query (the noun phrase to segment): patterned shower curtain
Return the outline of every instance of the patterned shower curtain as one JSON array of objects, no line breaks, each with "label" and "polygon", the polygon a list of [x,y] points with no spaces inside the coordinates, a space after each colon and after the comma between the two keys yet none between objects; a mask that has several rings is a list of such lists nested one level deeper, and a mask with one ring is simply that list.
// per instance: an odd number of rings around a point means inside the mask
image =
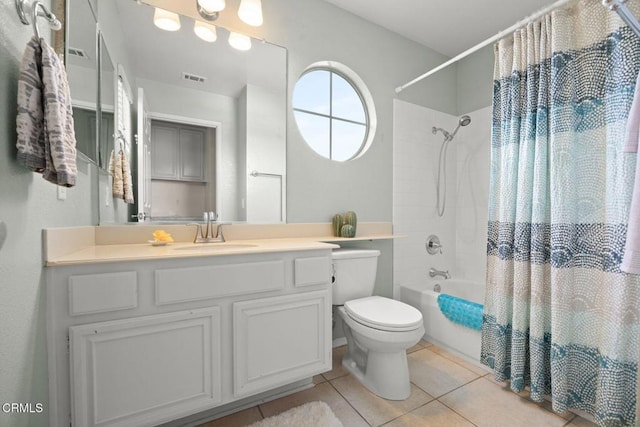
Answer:
[{"label": "patterned shower curtain", "polygon": [[495,56],[489,222],[487,288],[483,318],[481,359],[500,381],[510,380],[510,388],[518,393],[529,385],[531,399],[538,402],[550,394],[555,412],[576,408],[589,412],[601,426],[634,425],[636,416],[636,391],[640,317],[640,277],[620,272],[637,155],[622,152],[625,127],[640,63],[640,40],[619,18],[595,0],[583,0],[527,26],[496,45]]}]

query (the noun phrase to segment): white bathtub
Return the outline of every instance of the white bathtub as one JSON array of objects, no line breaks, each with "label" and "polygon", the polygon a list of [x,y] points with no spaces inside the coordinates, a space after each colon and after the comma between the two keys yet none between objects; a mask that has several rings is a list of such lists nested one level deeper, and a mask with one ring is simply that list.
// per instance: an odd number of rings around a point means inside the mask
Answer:
[{"label": "white bathtub", "polygon": [[400,285],[400,300],[420,310],[423,316],[426,340],[446,349],[479,366],[481,333],[451,321],[441,313],[437,301],[438,293],[433,290],[435,284],[439,284],[441,288],[440,292],[482,304],[484,299],[484,285],[480,283],[462,280],[452,279],[442,280],[429,280],[419,285]]}]

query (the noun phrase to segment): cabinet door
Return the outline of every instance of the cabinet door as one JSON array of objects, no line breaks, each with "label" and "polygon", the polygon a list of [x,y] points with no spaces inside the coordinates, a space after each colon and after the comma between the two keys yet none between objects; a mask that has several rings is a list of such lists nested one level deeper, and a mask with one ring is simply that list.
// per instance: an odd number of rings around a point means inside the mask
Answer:
[{"label": "cabinet door", "polygon": [[151,131],[151,150],[152,154],[151,169],[151,177],[157,179],[179,179],[179,130],[175,127],[153,124]]},{"label": "cabinet door", "polygon": [[308,292],[284,296],[233,303],[234,371],[234,392],[236,396],[242,396],[284,385],[331,369],[331,295],[329,290]]},{"label": "cabinet door", "polygon": [[194,181],[205,181],[205,132],[201,130],[181,129],[180,134],[180,179]]},{"label": "cabinet door", "polygon": [[70,328],[71,349],[71,393],[73,401],[73,426],[139,426],[154,425],[209,408],[216,406],[221,400],[220,308],[211,308],[83,325]]}]

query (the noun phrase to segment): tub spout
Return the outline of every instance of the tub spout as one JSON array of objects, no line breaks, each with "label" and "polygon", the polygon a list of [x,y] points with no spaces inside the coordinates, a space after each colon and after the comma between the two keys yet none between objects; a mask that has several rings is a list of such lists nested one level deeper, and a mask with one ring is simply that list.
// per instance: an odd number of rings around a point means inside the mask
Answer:
[{"label": "tub spout", "polygon": [[429,275],[430,277],[434,277],[439,276],[445,279],[450,279],[451,276],[450,275],[448,271],[441,271],[436,269],[432,267],[429,271]]}]

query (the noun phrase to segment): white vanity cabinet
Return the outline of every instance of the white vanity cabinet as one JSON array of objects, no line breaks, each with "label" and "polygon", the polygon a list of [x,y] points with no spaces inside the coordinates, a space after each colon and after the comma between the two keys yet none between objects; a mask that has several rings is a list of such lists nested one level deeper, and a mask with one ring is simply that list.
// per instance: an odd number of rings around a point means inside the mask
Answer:
[{"label": "white vanity cabinet", "polygon": [[182,418],[257,395],[264,400],[269,391],[301,381],[331,369],[331,252],[325,249],[271,253],[195,257],[47,267],[47,314],[51,426],[152,426]]}]

